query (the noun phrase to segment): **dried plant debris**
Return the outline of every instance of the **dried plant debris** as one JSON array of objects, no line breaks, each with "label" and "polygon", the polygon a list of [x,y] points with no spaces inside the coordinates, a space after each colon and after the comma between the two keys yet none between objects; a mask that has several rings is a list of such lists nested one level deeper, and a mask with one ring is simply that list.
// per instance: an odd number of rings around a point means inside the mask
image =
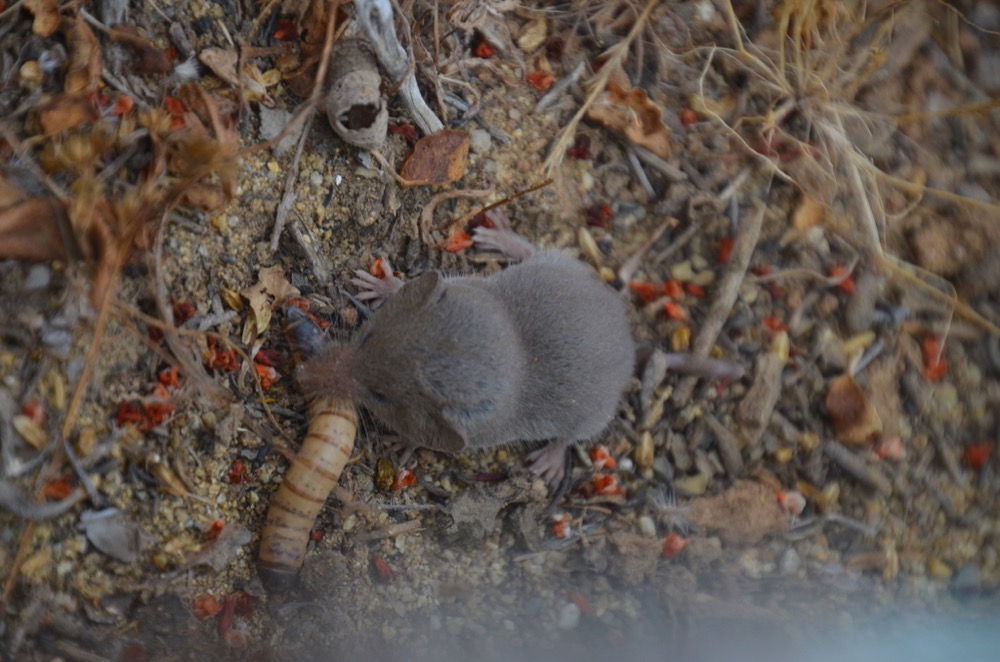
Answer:
[{"label": "dried plant debris", "polygon": [[586,112],[588,117],[623,135],[627,140],[650,151],[664,160],[670,156],[670,132],[662,122],[662,110],[651,101],[643,89],[623,87],[614,81],[609,81],[606,89]]},{"label": "dried plant debris", "polygon": [[274,106],[274,100],[267,91],[267,87],[277,82],[277,78],[272,75],[268,80],[251,62],[244,63],[242,70],[238,71],[239,63],[239,55],[236,51],[217,48],[208,48],[199,53],[199,61],[211,70],[218,77],[234,88],[242,90],[247,101],[258,101],[268,107]]},{"label": "dried plant debris", "polygon": [[444,129],[439,132],[423,138],[417,142],[411,155],[404,161],[400,174],[406,184],[412,186],[427,186],[448,184],[460,180],[466,173],[470,141],[468,133],[460,130]]},{"label": "dried plant debris", "polygon": [[882,424],[877,412],[871,405],[867,396],[850,375],[841,375],[832,381],[827,391],[824,406],[833,426],[835,439],[843,443],[856,445],[872,441],[882,433]]}]

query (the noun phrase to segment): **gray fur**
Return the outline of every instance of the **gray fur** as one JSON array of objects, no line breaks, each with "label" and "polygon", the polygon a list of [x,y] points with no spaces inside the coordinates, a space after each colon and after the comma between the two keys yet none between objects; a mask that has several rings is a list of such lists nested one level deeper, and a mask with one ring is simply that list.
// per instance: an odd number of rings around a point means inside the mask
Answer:
[{"label": "gray fur", "polygon": [[405,438],[408,445],[453,452],[468,448],[485,448],[517,441],[559,440],[571,442],[592,439],[608,425],[632,373],[635,352],[623,301],[581,262],[557,251],[540,251],[490,277],[444,277],[429,272],[405,285],[379,309],[348,345],[326,348],[305,364],[299,378],[307,392],[355,392],[359,402]]}]

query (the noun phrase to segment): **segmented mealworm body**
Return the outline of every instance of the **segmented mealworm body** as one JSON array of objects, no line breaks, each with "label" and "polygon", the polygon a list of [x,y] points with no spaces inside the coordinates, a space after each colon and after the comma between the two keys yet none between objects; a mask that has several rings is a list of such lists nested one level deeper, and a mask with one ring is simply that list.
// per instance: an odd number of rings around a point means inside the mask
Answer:
[{"label": "segmented mealworm body", "polygon": [[[303,561],[312,527],[328,496],[336,484],[352,453],[356,435],[357,417],[354,402],[348,399],[317,397],[308,406],[309,424],[305,438],[271,503],[262,533],[258,559],[258,571],[267,589],[273,591],[285,590],[293,585]],[[297,354],[309,356],[322,342],[322,332],[300,309],[288,307],[289,325],[287,334]]]}]

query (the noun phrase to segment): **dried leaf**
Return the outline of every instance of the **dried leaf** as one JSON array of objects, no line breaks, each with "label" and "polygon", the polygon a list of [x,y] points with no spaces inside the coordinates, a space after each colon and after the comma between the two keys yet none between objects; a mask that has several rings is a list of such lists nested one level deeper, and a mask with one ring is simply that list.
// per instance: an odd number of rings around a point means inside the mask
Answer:
[{"label": "dried leaf", "polygon": [[866,395],[848,373],[834,379],[831,383],[824,404],[833,426],[835,439],[846,444],[862,444],[873,440],[882,432],[882,424],[877,412],[870,404]]},{"label": "dried leaf", "polygon": [[13,417],[11,422],[14,429],[20,436],[25,441],[38,451],[43,450],[47,444],[48,440],[48,436],[44,429],[36,422],[29,417],[22,414],[18,414]]},{"label": "dried leaf", "polygon": [[273,104],[273,99],[268,95],[263,77],[257,68],[250,63],[245,62],[241,76],[237,76],[237,67],[239,63],[239,55],[234,51],[217,48],[207,48],[202,51],[197,58],[218,77],[233,87],[238,88],[242,85],[244,97],[249,101],[260,101],[269,106]]},{"label": "dried leaf", "polygon": [[466,173],[470,141],[468,132],[450,129],[443,129],[418,141],[414,147],[414,151],[406,160],[401,169],[401,176],[408,185],[440,185],[450,183],[462,178]]},{"label": "dried leaf", "polygon": [[24,7],[34,15],[32,26],[32,32],[42,37],[49,37],[53,35],[59,27],[60,21],[58,0],[25,0]]},{"label": "dried leaf", "polygon": [[61,22],[69,56],[64,87],[64,92],[71,94],[82,92],[89,93],[97,91],[103,70],[101,48],[92,30],[84,21],[66,18]]},{"label": "dried leaf", "polygon": [[256,321],[256,330],[259,335],[266,330],[270,322],[273,306],[283,302],[290,297],[294,297],[300,294],[299,290],[287,281],[280,266],[274,266],[260,270],[258,283],[244,289],[241,293],[248,301],[252,313]]},{"label": "dried leaf", "polygon": [[670,130],[662,123],[662,109],[651,101],[644,90],[640,88],[626,89],[612,81],[587,112],[588,118],[595,120],[615,131],[622,133],[630,141],[651,151],[662,158],[668,158],[670,154]]},{"label": "dried leaf", "polygon": [[181,204],[187,206],[193,207],[203,211],[207,211],[221,209],[227,205],[231,197],[227,195],[218,186],[209,184],[202,184],[198,183],[189,185],[183,189],[182,194]]},{"label": "dried leaf", "polygon": [[239,293],[232,289],[223,287],[219,289],[220,296],[224,304],[230,309],[236,311],[242,310],[243,305]]},{"label": "dried leaf", "polygon": [[55,202],[41,198],[29,198],[20,203],[0,211],[0,258],[7,258],[40,261],[67,258],[66,241],[60,232],[62,213]]},{"label": "dried leaf", "polygon": [[547,23],[544,16],[540,16],[525,25],[517,39],[517,45],[519,49],[527,53],[534,51],[542,45],[547,38]]},{"label": "dried leaf", "polygon": [[52,136],[77,127],[83,124],[94,122],[100,117],[94,105],[81,94],[56,96],[49,102],[39,106],[36,110],[38,121],[43,133],[47,136]]},{"label": "dried leaf", "polygon": [[[178,95],[190,112],[183,114],[183,124],[187,131],[172,132],[168,139],[172,144],[170,170],[189,179],[181,189],[182,199],[206,209],[221,209],[234,198],[240,180],[239,136],[234,128],[231,115],[221,112],[216,98],[205,91],[200,85],[192,83],[183,85],[178,89]],[[206,176],[211,183],[200,183],[201,189],[194,187],[190,181]],[[208,189],[214,189],[219,195],[210,195]],[[208,134],[208,127],[213,135]]]}]

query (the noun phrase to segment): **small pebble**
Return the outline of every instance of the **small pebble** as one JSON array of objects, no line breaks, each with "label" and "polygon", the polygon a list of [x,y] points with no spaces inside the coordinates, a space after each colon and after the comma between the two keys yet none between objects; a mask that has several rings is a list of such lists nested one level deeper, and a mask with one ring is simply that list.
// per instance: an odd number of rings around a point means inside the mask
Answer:
[{"label": "small pebble", "polygon": [[673,264],[670,271],[671,277],[682,282],[687,282],[692,280],[694,276],[694,272],[690,261],[684,261]]},{"label": "small pebble", "polygon": [[779,562],[779,572],[783,575],[788,576],[797,574],[801,566],[801,558],[797,551],[793,548],[789,546],[781,555]]},{"label": "small pebble", "polygon": [[558,628],[568,630],[576,628],[579,623],[582,612],[579,606],[572,602],[568,602],[562,608],[559,615]]},{"label": "small pebble", "polygon": [[51,273],[48,265],[42,264],[36,264],[29,269],[28,273],[23,282],[23,286],[26,291],[31,291],[44,288],[48,286],[51,280]]},{"label": "small pebble", "polygon": [[774,564],[761,559],[758,550],[751,549],[744,552],[739,559],[739,566],[745,575],[753,579],[759,579],[774,572],[775,568]]},{"label": "small pebble", "polygon": [[310,183],[314,186],[319,187],[323,182],[323,178],[322,174],[316,171],[312,171],[310,175]]},{"label": "small pebble", "polygon": [[489,133],[482,129],[476,129],[470,132],[470,147],[473,152],[481,154],[490,150],[492,139]]}]

